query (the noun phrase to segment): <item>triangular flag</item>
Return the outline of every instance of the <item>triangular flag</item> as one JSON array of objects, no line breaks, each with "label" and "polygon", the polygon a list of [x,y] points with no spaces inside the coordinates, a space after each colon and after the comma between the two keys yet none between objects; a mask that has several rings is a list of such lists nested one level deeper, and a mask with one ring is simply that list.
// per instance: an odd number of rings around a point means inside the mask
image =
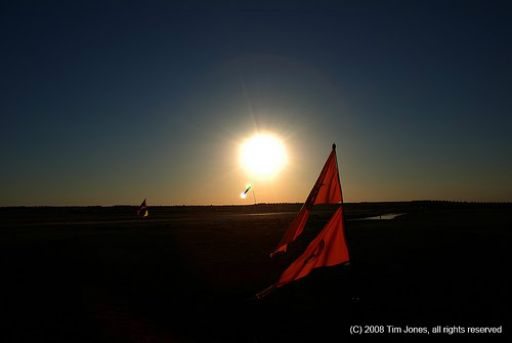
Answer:
[{"label": "triangular flag", "polygon": [[349,261],[349,256],[344,233],[343,224],[343,211],[340,206],[315,239],[309,245],[303,254],[298,258],[285,270],[276,284],[276,287],[280,287],[288,283],[304,277],[310,273],[314,268],[337,265]]},{"label": "triangular flag", "polygon": [[289,243],[294,241],[302,232],[308,220],[310,213],[310,207],[303,206],[296,217],[294,219],[285,233],[281,240],[278,247],[274,252],[269,255],[272,257],[278,253],[283,252],[283,253],[287,251],[287,247]]},{"label": "triangular flag", "polygon": [[286,252],[288,244],[294,241],[302,232],[305,226],[311,210],[314,205],[321,204],[336,204],[342,202],[342,195],[336,155],[335,145],[333,143],[333,148],[315,184],[302,207],[297,216],[292,222],[285,233],[275,251],[270,255],[271,257],[279,252]]},{"label": "triangular flag", "polygon": [[322,204],[336,204],[342,202],[342,197],[340,181],[335,147],[333,148],[315,185],[312,192],[316,191],[313,201],[313,205]]},{"label": "triangular flag", "polygon": [[277,282],[263,291],[257,294],[257,298],[262,298],[275,288],[283,286],[291,282],[302,278],[308,275],[313,269],[321,267],[332,266],[339,264],[344,263],[349,261],[349,255],[344,231],[343,208],[339,207],[329,221],[315,239],[309,245],[303,254],[294,261],[281,275]]}]

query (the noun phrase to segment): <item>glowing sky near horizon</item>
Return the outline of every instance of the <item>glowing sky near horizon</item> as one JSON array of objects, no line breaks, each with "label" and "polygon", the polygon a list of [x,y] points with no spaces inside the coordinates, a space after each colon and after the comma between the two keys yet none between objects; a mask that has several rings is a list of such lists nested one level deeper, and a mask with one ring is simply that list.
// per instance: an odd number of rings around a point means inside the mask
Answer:
[{"label": "glowing sky near horizon", "polygon": [[[0,4],[0,95],[0,206],[25,205],[89,205],[138,204],[146,197],[149,205],[214,204],[248,204],[239,195],[246,183],[252,183],[258,202],[304,202],[331,149],[331,143],[336,142],[345,202],[412,200],[512,201],[512,115],[512,39],[511,2],[406,1],[380,2],[351,1],[279,2],[150,2],[36,2],[29,5],[14,1]],[[281,140],[285,149],[285,163],[275,170],[268,168],[270,177],[254,177],[240,161],[240,145],[257,132],[270,132]]]}]

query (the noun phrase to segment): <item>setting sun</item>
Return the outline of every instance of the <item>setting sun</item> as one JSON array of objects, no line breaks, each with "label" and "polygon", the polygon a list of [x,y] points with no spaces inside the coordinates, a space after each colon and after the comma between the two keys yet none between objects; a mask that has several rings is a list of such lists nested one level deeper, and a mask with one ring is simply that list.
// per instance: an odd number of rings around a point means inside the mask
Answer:
[{"label": "setting sun", "polygon": [[276,136],[265,133],[259,133],[246,140],[241,146],[240,151],[240,160],[243,167],[251,176],[261,178],[271,178],[277,175],[280,170],[286,165],[287,158],[285,148],[282,142]]}]

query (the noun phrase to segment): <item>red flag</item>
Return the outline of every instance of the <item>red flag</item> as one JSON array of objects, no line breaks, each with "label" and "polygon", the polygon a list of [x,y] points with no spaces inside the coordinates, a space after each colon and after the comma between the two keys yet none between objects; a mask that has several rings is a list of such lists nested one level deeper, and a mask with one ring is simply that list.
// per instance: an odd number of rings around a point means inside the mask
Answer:
[{"label": "red flag", "polygon": [[342,197],[340,181],[337,163],[336,152],[335,148],[333,148],[310,195],[315,197],[310,200],[314,203],[311,205],[324,204],[334,204],[342,202]]},{"label": "red flag", "polygon": [[293,262],[281,275],[278,281],[273,285],[257,294],[258,299],[264,297],[274,289],[307,276],[313,269],[321,267],[332,266],[350,261],[349,260],[349,255],[345,236],[343,214],[343,208],[339,207],[329,221],[318,235],[308,246],[304,253]]},{"label": "red flag", "polygon": [[311,210],[314,205],[321,204],[334,204],[342,202],[342,196],[336,155],[335,144],[315,184],[296,218],[292,222],[288,228],[275,251],[269,256],[273,256],[279,252],[286,252],[288,244],[294,241],[302,232],[305,226]]},{"label": "red flag", "polygon": [[309,245],[303,254],[298,258],[285,270],[274,287],[280,287],[290,282],[297,280],[306,276],[315,268],[340,264],[349,261],[349,256],[344,233],[343,222],[343,212],[342,207],[340,207],[318,235]]},{"label": "red flag", "polygon": [[275,251],[270,254],[271,257],[280,252],[286,252],[288,244],[296,239],[302,232],[306,224],[310,214],[310,208],[303,206],[288,228],[280,242],[278,247]]}]

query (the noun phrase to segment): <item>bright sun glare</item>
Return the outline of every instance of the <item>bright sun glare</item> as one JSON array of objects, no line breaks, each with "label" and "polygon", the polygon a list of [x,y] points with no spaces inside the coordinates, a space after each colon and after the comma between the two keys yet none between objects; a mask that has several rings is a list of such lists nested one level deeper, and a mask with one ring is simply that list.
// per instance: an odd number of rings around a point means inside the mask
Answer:
[{"label": "bright sun glare", "polygon": [[265,133],[258,133],[248,139],[241,145],[240,154],[240,160],[243,167],[251,176],[266,179],[274,177],[285,165],[287,160],[285,147],[281,141],[276,136]]}]

